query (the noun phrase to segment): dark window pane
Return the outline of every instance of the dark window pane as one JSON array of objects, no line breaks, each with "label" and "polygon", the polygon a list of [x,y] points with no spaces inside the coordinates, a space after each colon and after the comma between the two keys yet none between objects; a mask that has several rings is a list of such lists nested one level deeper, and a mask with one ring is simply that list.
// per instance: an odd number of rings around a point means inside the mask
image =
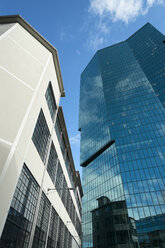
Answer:
[{"label": "dark window pane", "polygon": [[46,120],[43,112],[41,108],[40,114],[39,112],[39,116],[37,120],[37,121],[33,134],[32,139],[37,150],[41,158],[41,160],[42,160],[44,164],[46,160],[47,151],[50,137],[50,134],[48,126],[46,122]]},{"label": "dark window pane", "polygon": [[45,95],[48,106],[52,120],[53,121],[54,121],[55,113],[55,111],[57,108],[54,95],[52,87],[51,82],[50,82]]},{"label": "dark window pane", "polygon": [[49,201],[44,193],[42,193],[38,215],[36,229],[35,228],[35,233],[33,241],[33,243],[32,247],[35,248],[39,248],[37,247],[43,248],[45,247],[45,243],[47,234],[49,219],[50,211],[50,207],[51,205]]},{"label": "dark window pane", "polygon": [[57,213],[53,207],[52,209],[50,223],[49,232],[48,237],[47,248],[54,248],[56,243],[58,232],[58,227],[59,217]]},{"label": "dark window pane", "polygon": [[39,187],[37,183],[25,164],[24,163],[22,171],[20,175],[12,201],[8,216],[6,222],[2,235],[0,242],[0,247],[3,248],[9,247],[16,248],[27,248],[29,242],[32,225],[36,207],[39,190]]},{"label": "dark window pane", "polygon": [[53,183],[54,183],[56,174],[56,170],[58,161],[58,159],[54,144],[53,143],[52,141],[50,152],[48,163],[47,168],[48,173]]},{"label": "dark window pane", "polygon": [[63,188],[63,178],[64,180],[63,170],[62,170],[60,162],[58,164],[57,175],[55,183],[55,187],[60,197],[62,197],[63,192],[64,191],[60,189]]},{"label": "dark window pane", "polygon": [[62,132],[59,120],[58,115],[56,121],[55,125],[55,129],[56,133],[59,143],[60,143],[61,136]]}]

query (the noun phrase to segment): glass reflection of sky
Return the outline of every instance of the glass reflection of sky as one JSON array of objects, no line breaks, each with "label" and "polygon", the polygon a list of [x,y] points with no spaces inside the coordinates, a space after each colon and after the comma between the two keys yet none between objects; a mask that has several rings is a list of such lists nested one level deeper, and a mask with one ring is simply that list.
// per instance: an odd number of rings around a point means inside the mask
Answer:
[{"label": "glass reflection of sky", "polygon": [[[126,200],[129,216],[137,221],[143,220],[152,216],[157,216],[165,214],[165,108],[165,46],[163,42],[164,36],[157,31],[149,23],[132,36],[126,41],[98,51],[82,74],[81,78],[80,101],[80,115],[79,126],[81,130],[81,162],[83,162],[109,141],[114,139],[115,143],[85,168],[83,168],[83,189],[84,193],[83,202],[83,248],[93,247],[92,240],[92,221],[91,212],[96,206],[96,199],[103,195],[108,197],[112,201]],[[141,233],[139,247],[143,247],[142,235]],[[152,247],[153,243],[150,239],[148,244]],[[158,238],[155,242],[161,242]],[[152,217],[150,221],[152,226]]]}]

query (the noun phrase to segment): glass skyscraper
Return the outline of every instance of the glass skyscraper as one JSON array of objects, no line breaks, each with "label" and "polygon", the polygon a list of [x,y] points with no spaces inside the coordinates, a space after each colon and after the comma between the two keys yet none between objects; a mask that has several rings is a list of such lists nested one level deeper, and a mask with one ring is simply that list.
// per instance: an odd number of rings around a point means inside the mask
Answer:
[{"label": "glass skyscraper", "polygon": [[[79,127],[81,134],[81,165],[83,168],[83,221],[82,229],[83,235],[83,248],[142,248],[146,247],[159,248],[165,247],[165,36],[155,29],[151,24],[148,23],[125,41],[97,51],[96,53],[81,75],[80,98]],[[100,199],[108,199],[99,206],[98,206]],[[100,218],[103,213],[104,218]],[[103,231],[103,226],[107,227]],[[107,223],[113,223],[111,226]]]}]

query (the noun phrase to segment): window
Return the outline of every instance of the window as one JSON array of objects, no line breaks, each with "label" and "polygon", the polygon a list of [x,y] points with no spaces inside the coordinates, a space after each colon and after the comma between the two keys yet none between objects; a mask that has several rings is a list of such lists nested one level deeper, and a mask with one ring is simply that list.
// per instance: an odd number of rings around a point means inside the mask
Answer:
[{"label": "window", "polygon": [[56,104],[54,95],[51,83],[50,81],[45,95],[48,106],[52,120],[53,121],[54,121],[55,113],[56,108],[57,110],[57,106]]},{"label": "window", "polygon": [[34,216],[37,203],[39,190],[39,186],[30,172],[25,164],[24,163],[22,171],[20,175],[12,201],[8,216],[6,222],[2,235],[0,242],[0,247],[17,247],[26,248],[28,247]]},{"label": "window", "polygon": [[59,189],[63,188],[63,181],[64,179],[63,170],[62,170],[60,162],[58,164],[57,175],[55,183],[55,187],[60,197],[62,197],[63,192],[64,191]]},{"label": "window", "polygon": [[52,208],[52,209],[50,221],[49,232],[48,237],[47,248],[52,248],[56,247],[55,244],[56,246],[56,241],[58,233],[58,227],[59,217],[57,213],[53,207]]},{"label": "window", "polygon": [[62,131],[61,128],[58,116],[57,117],[55,125],[55,129],[56,133],[59,143],[60,143]]},{"label": "window", "polygon": [[114,215],[114,218],[115,224],[123,224],[127,223],[127,219],[125,214],[121,215]]},{"label": "window", "polygon": [[48,173],[53,183],[54,183],[56,174],[56,170],[58,161],[58,159],[54,144],[53,143],[52,141],[50,152],[48,163],[47,168]]},{"label": "window", "polygon": [[[63,190],[62,201],[66,209],[67,202],[69,191],[70,190]],[[63,187],[65,189],[67,189],[68,185],[67,187],[67,183],[65,178],[64,176]]]},{"label": "window", "polygon": [[35,231],[32,248],[45,247],[45,245],[47,234],[48,226],[49,222],[50,208],[51,205],[48,199],[44,193],[42,193],[38,215],[36,229],[35,227]]},{"label": "window", "polygon": [[42,109],[41,110],[39,114],[39,118],[38,116],[37,122],[33,133],[32,139],[35,146],[44,164],[45,164],[49,141],[50,139],[50,134],[48,126],[46,122],[45,116],[44,115]]},{"label": "window", "polygon": [[59,248],[63,248],[64,246],[65,231],[65,226],[61,219],[60,218],[59,229],[59,233],[58,237],[57,246]]},{"label": "window", "polygon": [[64,246],[65,248],[69,248],[72,246],[68,246],[69,244],[69,232],[67,228],[66,227],[65,225],[65,233],[64,242]]},{"label": "window", "polygon": [[62,134],[61,141],[61,145],[60,143],[61,150],[64,158],[65,160],[65,154],[66,146],[64,138],[64,136]]}]

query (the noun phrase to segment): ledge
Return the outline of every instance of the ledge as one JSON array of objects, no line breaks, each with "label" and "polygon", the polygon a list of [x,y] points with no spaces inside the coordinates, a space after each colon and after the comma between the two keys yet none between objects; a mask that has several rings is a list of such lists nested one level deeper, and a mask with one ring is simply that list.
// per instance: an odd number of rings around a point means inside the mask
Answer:
[{"label": "ledge", "polygon": [[95,153],[84,162],[81,164],[80,165],[80,166],[85,167],[88,165],[99,156],[107,149],[113,144],[115,143],[115,140],[112,140],[110,141],[101,148]]}]

